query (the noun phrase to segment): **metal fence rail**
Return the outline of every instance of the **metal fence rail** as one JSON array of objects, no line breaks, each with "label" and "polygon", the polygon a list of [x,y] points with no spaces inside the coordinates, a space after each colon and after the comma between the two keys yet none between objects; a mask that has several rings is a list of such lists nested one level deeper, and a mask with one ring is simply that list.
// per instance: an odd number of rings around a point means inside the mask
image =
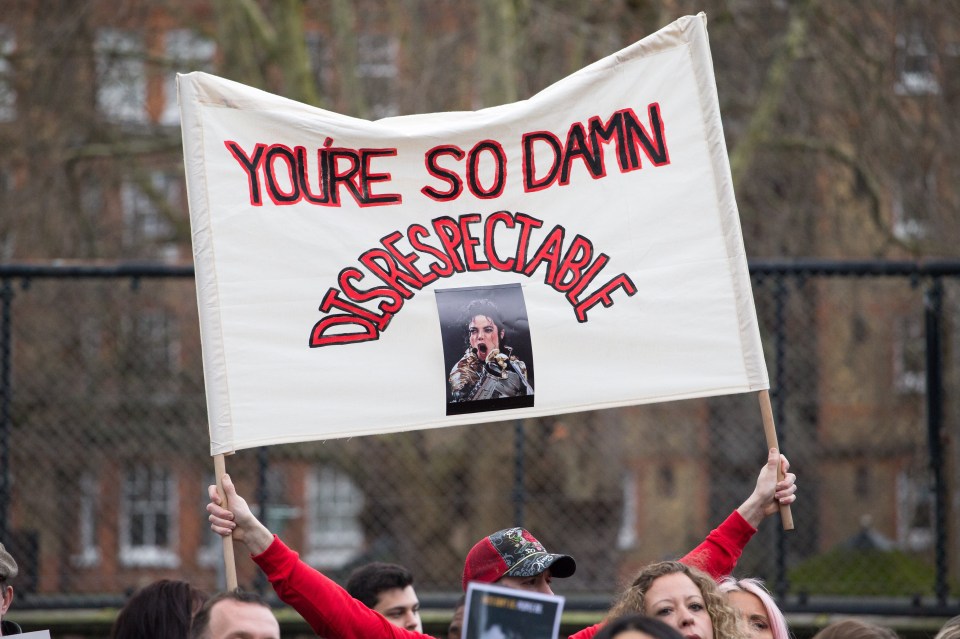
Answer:
[{"label": "metal fence rail", "polygon": [[[307,559],[338,580],[366,560],[393,560],[413,568],[424,603],[448,604],[456,597],[463,557],[476,538],[507,525],[526,525],[548,546],[577,556],[578,576],[557,586],[573,607],[602,609],[631,572],[645,562],[684,554],[749,494],[765,454],[756,397],[730,396],[500,423],[243,451],[228,459],[228,469],[271,527]],[[15,551],[22,567],[16,607],[89,607],[122,602],[125,593],[158,577],[183,578],[212,591],[223,581],[217,540],[205,527],[205,487],[212,477],[192,268],[148,264],[64,265],[0,264],[0,539]],[[786,534],[772,520],[764,523],[738,564],[738,574],[763,577],[788,611],[948,616],[960,613],[958,552],[960,404],[952,390],[960,380],[960,261],[840,262],[754,260],[750,265],[781,446],[800,477],[801,499],[794,508],[797,530]],[[250,562],[240,561],[241,584],[267,589]]]}]

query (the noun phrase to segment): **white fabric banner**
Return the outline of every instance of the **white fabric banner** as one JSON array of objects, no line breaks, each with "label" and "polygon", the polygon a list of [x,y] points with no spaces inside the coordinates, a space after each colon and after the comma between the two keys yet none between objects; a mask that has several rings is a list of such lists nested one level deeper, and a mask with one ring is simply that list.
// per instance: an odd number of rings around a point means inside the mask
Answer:
[{"label": "white fabric banner", "polygon": [[178,76],[212,454],[264,445],[492,421],[765,389],[768,385],[717,100],[704,14],[683,18],[631,46],[583,69],[524,101],[474,112],[438,113],[366,121],[318,109],[203,73]]}]

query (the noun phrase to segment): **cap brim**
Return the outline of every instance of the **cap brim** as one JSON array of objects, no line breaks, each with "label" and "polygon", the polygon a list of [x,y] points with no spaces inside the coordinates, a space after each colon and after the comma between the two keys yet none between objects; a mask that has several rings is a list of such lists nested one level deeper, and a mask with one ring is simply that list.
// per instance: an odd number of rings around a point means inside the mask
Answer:
[{"label": "cap brim", "polygon": [[528,557],[505,573],[504,576],[519,577],[529,577],[537,575],[550,568],[552,577],[564,578],[572,576],[576,569],[576,563],[572,556],[548,553],[538,553]]},{"label": "cap brim", "polygon": [[566,578],[572,576],[576,570],[576,563],[573,557],[568,555],[556,555],[556,560],[550,564],[551,576],[559,578]]}]

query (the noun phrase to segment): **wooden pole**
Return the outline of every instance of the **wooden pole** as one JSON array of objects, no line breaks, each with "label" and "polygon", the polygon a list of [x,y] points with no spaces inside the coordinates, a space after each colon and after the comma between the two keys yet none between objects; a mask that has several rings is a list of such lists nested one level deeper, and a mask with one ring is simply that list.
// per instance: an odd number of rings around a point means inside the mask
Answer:
[{"label": "wooden pole", "polygon": [[[238,588],[238,582],[232,536],[222,537],[223,543],[223,555],[225,567],[226,588],[229,592]],[[224,509],[229,507],[222,483],[222,479],[226,472],[224,454],[214,455],[215,475],[216,487]]]},{"label": "wooden pole", "polygon": [[[780,450],[777,437],[769,391],[763,390],[759,392],[759,400],[766,442],[768,449],[773,448]],[[782,524],[784,530],[794,530],[794,524],[791,509],[789,505],[780,505],[779,508]],[[782,465],[778,463],[777,470],[778,481],[782,480],[784,476]]]}]

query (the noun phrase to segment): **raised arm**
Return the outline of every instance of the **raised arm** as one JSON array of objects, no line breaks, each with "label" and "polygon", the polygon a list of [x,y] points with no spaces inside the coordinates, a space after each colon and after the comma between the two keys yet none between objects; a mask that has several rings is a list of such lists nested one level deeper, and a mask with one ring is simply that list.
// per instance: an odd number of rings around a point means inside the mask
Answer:
[{"label": "raised arm", "polygon": [[[707,536],[704,541],[679,561],[705,571],[718,581],[731,573],[743,550],[764,518],[777,512],[780,504],[787,505],[796,501],[796,476],[788,471],[789,461],[775,449],[770,449],[766,463],[761,469],[753,492],[730,516]],[[592,639],[603,624],[596,624],[571,635],[568,639]],[[777,463],[782,464],[785,476],[783,481],[777,482]]]},{"label": "raised arm", "polygon": [[[780,505],[791,505],[796,499],[796,475],[789,472],[789,461],[776,449],[770,449],[766,463],[761,469],[753,492],[727,519],[709,534],[703,542],[679,561],[703,570],[718,580],[731,574],[744,548],[765,518],[777,512]],[[782,481],[777,481],[777,464],[781,464],[785,475]]]},{"label": "raised arm", "polygon": [[297,553],[289,548],[253,515],[245,499],[240,496],[228,475],[224,475],[222,483],[228,507],[224,508],[214,485],[209,488],[210,502],[207,506],[212,530],[222,536],[230,535],[245,544],[255,562],[265,573],[281,600],[295,609],[311,626],[318,635],[330,639],[367,639],[374,637],[385,639],[427,639],[427,635],[409,631],[394,625],[381,615],[350,596],[342,587],[302,561]]}]

